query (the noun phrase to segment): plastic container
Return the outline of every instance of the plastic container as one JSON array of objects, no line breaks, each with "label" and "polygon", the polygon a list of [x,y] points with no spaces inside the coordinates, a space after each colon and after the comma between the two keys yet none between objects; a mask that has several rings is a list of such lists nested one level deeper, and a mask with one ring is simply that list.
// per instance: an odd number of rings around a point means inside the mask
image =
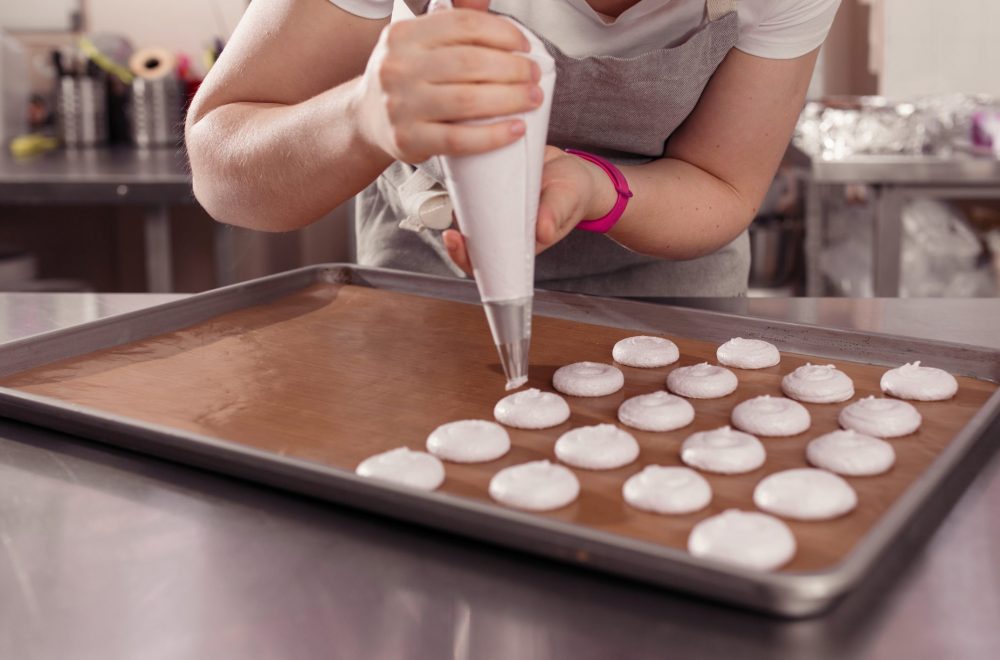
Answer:
[{"label": "plastic container", "polygon": [[23,48],[6,32],[0,29],[0,140],[5,142],[28,132],[27,111],[30,94],[30,85],[27,58]]}]

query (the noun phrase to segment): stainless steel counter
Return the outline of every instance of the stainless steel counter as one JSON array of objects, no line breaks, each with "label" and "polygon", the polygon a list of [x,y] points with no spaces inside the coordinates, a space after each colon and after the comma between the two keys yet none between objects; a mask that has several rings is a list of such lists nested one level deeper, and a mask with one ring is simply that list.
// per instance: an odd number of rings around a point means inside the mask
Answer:
[{"label": "stainless steel counter", "polygon": [[[800,622],[779,621],[417,528],[0,419],[0,657],[17,659],[256,658],[558,658],[664,657],[791,658],[986,658],[1000,649],[1000,517],[1000,463],[987,466],[919,556],[883,580],[876,580],[824,617]],[[765,317],[1000,346],[1000,300],[934,300],[757,299],[688,301],[693,304]],[[0,294],[0,341],[170,299],[165,296]]]},{"label": "stainless steel counter", "polygon": [[983,156],[978,156],[959,152],[951,156],[915,155],[856,155],[841,159],[813,159],[811,164],[813,180],[824,184],[879,183],[935,186],[942,185],[983,185],[1000,183],[1000,159]]},{"label": "stainless steel counter", "polygon": [[185,152],[174,148],[138,149],[126,147],[65,149],[21,159],[12,157],[5,149],[0,154],[0,200],[9,203],[35,204],[125,203],[138,204],[164,204],[194,201],[191,189],[191,176]]},{"label": "stainless steel counter", "polygon": [[[0,204],[122,204],[137,205],[143,208],[147,278],[149,289],[154,292],[167,292],[173,289],[172,256],[169,205],[195,203],[191,185],[191,176],[184,150],[175,148],[137,149],[126,147],[104,148],[64,149],[24,159],[15,159],[5,150],[0,151]],[[216,228],[216,252],[219,285],[229,283],[223,276],[228,273],[232,259],[228,235],[219,224]]]}]

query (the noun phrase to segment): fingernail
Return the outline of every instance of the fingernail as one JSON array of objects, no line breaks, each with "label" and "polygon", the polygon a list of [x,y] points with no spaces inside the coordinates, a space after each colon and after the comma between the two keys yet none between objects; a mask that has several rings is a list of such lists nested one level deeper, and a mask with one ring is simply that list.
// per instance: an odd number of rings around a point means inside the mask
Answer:
[{"label": "fingernail", "polygon": [[525,123],[520,120],[514,120],[510,125],[510,132],[515,135],[522,135],[525,133],[526,127]]},{"label": "fingernail", "polygon": [[541,88],[537,86],[532,86],[529,91],[529,97],[533,104],[540,104],[543,98],[543,92]]},{"label": "fingernail", "polygon": [[541,79],[541,69],[537,62],[531,61],[531,79],[534,83]]}]

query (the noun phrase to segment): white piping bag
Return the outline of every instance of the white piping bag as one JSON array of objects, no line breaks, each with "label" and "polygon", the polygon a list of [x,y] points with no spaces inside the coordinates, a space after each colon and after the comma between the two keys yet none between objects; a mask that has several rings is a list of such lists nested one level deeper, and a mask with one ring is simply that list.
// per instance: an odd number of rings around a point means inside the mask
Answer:
[{"label": "white piping bag", "polygon": [[[542,170],[555,78],[554,60],[537,37],[514,21],[531,44],[531,51],[523,55],[537,62],[541,70],[540,86],[544,95],[543,104],[535,110],[517,115],[526,123],[526,134],[514,143],[493,151],[469,156],[441,156],[447,187],[461,231],[464,235],[480,296],[507,381],[507,390],[523,386],[527,382],[534,278],[536,223],[540,192]],[[431,11],[452,5],[449,0],[435,0],[431,5]],[[488,123],[497,119],[491,119],[472,123]]]}]

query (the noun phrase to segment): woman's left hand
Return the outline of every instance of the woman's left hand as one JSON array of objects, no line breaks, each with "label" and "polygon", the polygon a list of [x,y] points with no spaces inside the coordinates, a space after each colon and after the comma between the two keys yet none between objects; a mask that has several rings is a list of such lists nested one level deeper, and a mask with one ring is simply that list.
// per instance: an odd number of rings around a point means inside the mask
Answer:
[{"label": "woman's left hand", "polygon": [[[536,255],[564,238],[584,219],[601,217],[613,207],[617,195],[609,177],[602,169],[590,162],[548,145],[545,151],[536,232]],[[448,229],[443,234],[444,244],[452,260],[467,274],[472,275],[472,267],[463,236],[456,229]]]}]

